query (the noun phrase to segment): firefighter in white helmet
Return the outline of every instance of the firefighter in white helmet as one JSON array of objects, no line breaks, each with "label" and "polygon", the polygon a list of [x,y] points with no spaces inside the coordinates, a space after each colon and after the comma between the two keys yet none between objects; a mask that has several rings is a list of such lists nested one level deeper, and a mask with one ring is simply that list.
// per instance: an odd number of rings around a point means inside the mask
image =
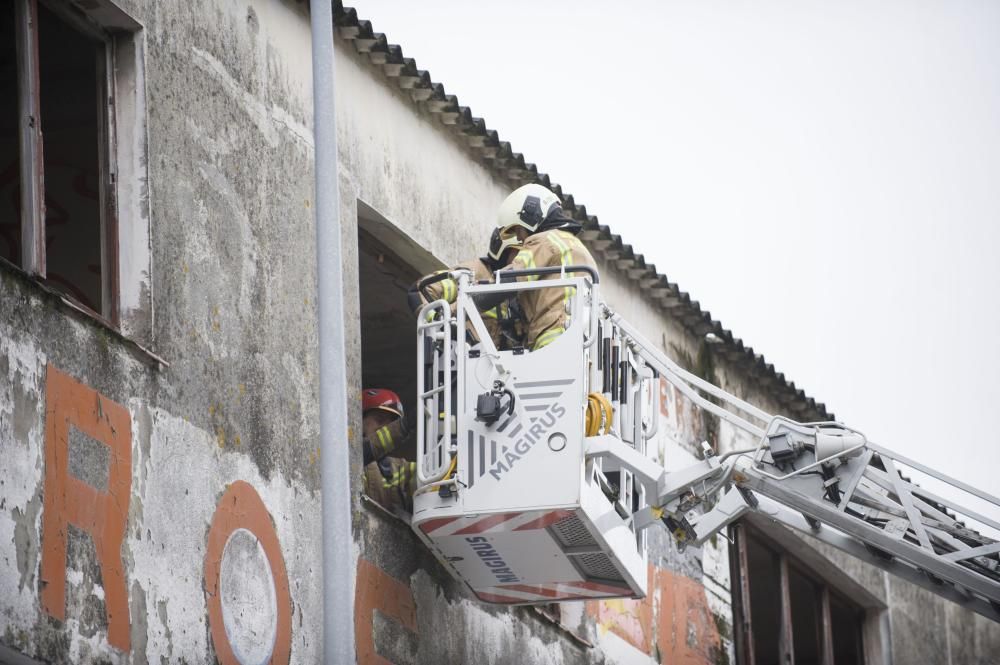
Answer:
[{"label": "firefighter in white helmet", "polygon": [[[501,241],[521,241],[522,247],[508,267],[513,270],[566,266],[585,266],[597,269],[592,256],[577,236],[583,226],[564,213],[558,197],[547,188],[535,183],[518,188],[506,198],[499,208],[497,229]],[[565,289],[547,288],[520,292],[518,299],[525,319],[526,331],[526,348],[533,351],[545,347],[565,331],[571,321],[568,306],[574,290],[570,287]],[[544,276],[530,275],[518,277],[519,281],[530,281],[560,278],[558,274]]]},{"label": "firefighter in white helmet", "polygon": [[[486,256],[460,263],[453,270],[466,270],[472,273],[472,282],[488,282],[494,280],[494,271],[508,265],[521,247],[521,241],[511,235],[501,240],[500,228],[493,231]],[[523,345],[523,336],[520,318],[512,313],[510,304],[506,301],[481,312],[484,324],[495,346],[499,349],[511,348]],[[454,314],[457,297],[457,284],[455,279],[443,275],[452,271],[437,271],[420,279],[411,286],[408,292],[408,303],[415,314],[426,303],[441,299],[450,303]],[[470,333],[475,340],[475,333],[470,326]],[[430,281],[440,275],[441,279]]]}]

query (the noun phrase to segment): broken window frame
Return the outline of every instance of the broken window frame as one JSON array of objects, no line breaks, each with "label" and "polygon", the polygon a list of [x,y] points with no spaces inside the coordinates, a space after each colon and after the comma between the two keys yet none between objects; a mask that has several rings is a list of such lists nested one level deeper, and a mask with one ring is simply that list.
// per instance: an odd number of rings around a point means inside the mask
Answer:
[{"label": "broken window frame", "polygon": [[732,583],[732,600],[736,661],[740,665],[755,665],[753,618],[751,609],[748,542],[751,537],[777,558],[779,574],[779,620],[778,653],[780,662],[795,663],[794,646],[794,623],[792,613],[789,574],[790,567],[813,583],[819,596],[819,648],[821,665],[835,665],[831,603],[834,602],[854,612],[853,635],[856,653],[855,662],[865,664],[864,635],[864,609],[833,588],[828,581],[818,575],[762,532],[745,523],[731,525],[730,567]]},{"label": "broken window frame", "polygon": [[46,230],[44,154],[40,82],[38,16],[39,2],[74,29],[102,44],[104,48],[94,48],[97,61],[98,146],[101,271],[101,311],[94,310],[60,289],[59,294],[76,308],[116,329],[120,328],[119,225],[115,183],[116,165],[115,78],[116,37],[78,11],[72,4],[50,0],[13,0],[15,7],[15,31],[18,93],[19,173],[21,193],[20,224],[21,232],[20,269],[44,283],[47,277],[45,236]]}]

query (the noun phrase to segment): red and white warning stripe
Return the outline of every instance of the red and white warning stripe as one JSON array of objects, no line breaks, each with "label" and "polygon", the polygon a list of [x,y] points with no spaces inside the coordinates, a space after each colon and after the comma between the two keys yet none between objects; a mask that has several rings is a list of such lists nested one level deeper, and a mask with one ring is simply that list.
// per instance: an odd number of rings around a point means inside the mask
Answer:
[{"label": "red and white warning stripe", "polygon": [[630,588],[583,581],[572,581],[568,582],[532,585],[522,584],[509,584],[473,590],[481,600],[492,603],[509,604],[540,602],[554,602],[558,600],[588,600],[618,597],[633,597],[634,593]]},{"label": "red and white warning stripe", "polygon": [[573,514],[572,510],[555,510],[551,511],[526,511],[502,513],[472,517],[444,517],[430,519],[420,524],[420,528],[428,537],[437,538],[447,536],[458,536],[544,529],[552,524]]}]

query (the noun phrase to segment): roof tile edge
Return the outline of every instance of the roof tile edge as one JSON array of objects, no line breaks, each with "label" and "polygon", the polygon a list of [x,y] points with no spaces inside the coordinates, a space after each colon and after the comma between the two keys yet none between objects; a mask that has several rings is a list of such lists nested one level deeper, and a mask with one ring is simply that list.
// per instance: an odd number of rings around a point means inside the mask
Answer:
[{"label": "roof tile edge", "polygon": [[778,384],[774,396],[779,404],[793,416],[808,420],[834,420],[833,414],[780,373],[759,354],[725,328],[675,283],[671,282],[629,244],[625,243],[595,216],[588,214],[586,208],[534,164],[526,162],[523,154],[513,152],[509,143],[500,139],[497,131],[488,128],[482,118],[474,117],[470,109],[460,105],[456,96],[445,92],[444,85],[434,82],[428,71],[418,69],[414,59],[404,57],[401,46],[389,43],[385,35],[374,31],[370,21],[359,18],[354,7],[345,7],[341,0],[334,0],[334,23],[340,37],[353,43],[356,50],[367,58],[372,66],[380,68],[411,100],[413,104],[438,117],[447,130],[463,141],[487,168],[514,187],[535,182],[550,188],[562,199],[566,207],[583,226],[580,238],[599,255],[643,289],[654,303],[695,337],[703,337],[711,333],[720,341],[724,357],[766,387]]}]

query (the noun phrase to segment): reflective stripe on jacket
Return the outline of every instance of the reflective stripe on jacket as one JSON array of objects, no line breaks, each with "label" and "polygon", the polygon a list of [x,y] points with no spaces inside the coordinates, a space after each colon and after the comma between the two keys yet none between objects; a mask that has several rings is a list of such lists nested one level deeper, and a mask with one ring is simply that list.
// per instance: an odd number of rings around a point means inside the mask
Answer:
[{"label": "reflective stripe on jacket", "polygon": [[363,459],[365,464],[380,460],[394,451],[397,445],[403,441],[407,436],[405,425],[400,418],[375,431],[371,437],[363,439]]},{"label": "reflective stripe on jacket", "polygon": [[[518,297],[527,323],[527,348],[537,351],[553,341],[566,330],[570,323],[569,306],[575,288],[566,287],[562,289],[549,288],[522,292]],[[524,269],[578,265],[596,267],[593,257],[580,240],[569,232],[556,229],[535,234],[528,237],[510,267],[514,269]],[[541,277],[536,275],[518,278],[523,281],[529,281],[559,279],[559,274]]]},{"label": "reflective stripe on jacket", "polygon": [[416,464],[401,458],[387,457],[380,462],[374,462],[365,466],[363,477],[363,490],[366,495],[383,506],[390,509],[396,504],[408,512],[412,512],[412,497],[416,487]]}]

